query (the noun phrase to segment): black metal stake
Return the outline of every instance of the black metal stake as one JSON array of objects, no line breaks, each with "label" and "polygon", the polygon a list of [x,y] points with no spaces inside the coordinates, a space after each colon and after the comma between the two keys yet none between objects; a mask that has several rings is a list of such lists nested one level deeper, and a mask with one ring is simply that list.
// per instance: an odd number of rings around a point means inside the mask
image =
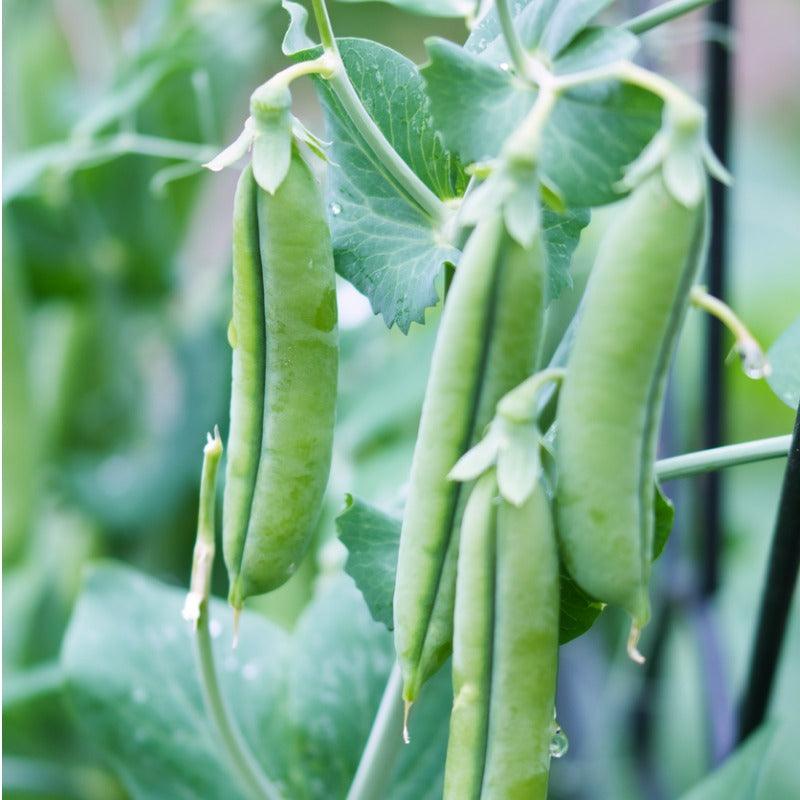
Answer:
[{"label": "black metal stake", "polygon": [[741,708],[739,728],[739,742],[760,726],[766,716],[777,670],[784,636],[800,569],[800,410],[799,408],[787,464],[758,618],[747,683]]},{"label": "black metal stake", "polygon": [[[706,49],[708,84],[708,136],[710,145],[722,162],[727,164],[729,159],[732,97],[731,61],[728,46],[716,40],[710,40]],[[704,449],[722,445],[725,407],[723,375],[723,330],[718,321],[708,316],[706,333]],[[703,501],[702,521],[703,525],[701,592],[704,596],[713,596],[719,584],[719,566],[722,547],[721,508],[722,483],[720,472],[713,472],[701,481]],[[717,181],[712,181],[710,189],[711,221],[707,275],[708,292],[717,297],[724,298],[726,291],[726,272],[727,250],[726,242],[727,200],[726,187]],[[719,0],[710,7],[710,21],[722,29],[728,29],[732,21],[731,0]]]}]

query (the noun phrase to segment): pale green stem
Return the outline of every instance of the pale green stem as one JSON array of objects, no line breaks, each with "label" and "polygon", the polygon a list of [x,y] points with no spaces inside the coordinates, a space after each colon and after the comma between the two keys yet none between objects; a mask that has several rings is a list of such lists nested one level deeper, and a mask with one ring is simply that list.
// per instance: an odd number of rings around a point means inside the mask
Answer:
[{"label": "pale green stem", "polygon": [[522,122],[509,137],[503,146],[502,155],[511,162],[535,163],[543,131],[557,100],[557,93],[547,83],[541,86],[535,102]]},{"label": "pale green stem", "polygon": [[530,58],[519,37],[516,29],[508,0],[495,0],[495,7],[500,23],[501,31],[513,65],[518,75],[525,80],[529,77],[528,65]]},{"label": "pale green stem", "polygon": [[363,139],[401,189],[437,224],[445,223],[447,215],[444,204],[425,184],[399,155],[367,111],[347,74],[339,53],[324,0],[313,0],[313,9],[324,49],[336,59],[327,80],[333,92]]},{"label": "pale green stem", "polygon": [[562,381],[566,373],[566,369],[559,367],[550,367],[535,373],[505,395],[497,404],[497,413],[510,420],[516,422],[526,422],[535,420],[538,410],[537,400],[542,390],[551,383],[558,383]]},{"label": "pale green stem", "polygon": [[263,772],[244,739],[229,710],[219,684],[209,626],[209,612],[210,582],[215,551],[215,517],[216,477],[223,447],[217,429],[214,436],[209,436],[205,447],[201,481],[197,534],[194,551],[190,588],[183,610],[184,618],[194,623],[195,631],[194,641],[196,662],[206,709],[235,774],[246,788],[249,796],[255,800],[282,800],[282,795]]},{"label": "pale green stem", "polygon": [[792,435],[785,435],[714,448],[685,454],[657,461],[655,467],[656,477],[661,481],[665,481],[699,474],[737,465],[784,457],[788,454]]},{"label": "pale green stem", "polygon": [[710,5],[716,0],[670,0],[639,15],[618,26],[637,35],[648,31],[674,19],[704,6]]},{"label": "pale green stem", "polygon": [[694,115],[702,118],[705,112],[699,103],[669,80],[658,74],[643,68],[625,59],[610,64],[587,70],[561,76],[552,76],[552,83],[554,90],[560,93],[569,89],[606,80],[616,80],[638,86],[660,97],[666,102],[688,115]]},{"label": "pale green stem", "polygon": [[335,54],[327,51],[316,59],[294,63],[272,76],[263,86],[289,87],[292,82],[298,78],[310,75],[319,75],[324,78],[329,78],[338,67],[338,58]]},{"label": "pale green stem", "polygon": [[391,777],[393,766],[402,745],[403,713],[402,688],[402,679],[399,667],[395,664],[390,674],[366,745],[362,753],[360,762],[352,784],[347,795],[347,800],[383,800],[387,795],[387,786]]}]

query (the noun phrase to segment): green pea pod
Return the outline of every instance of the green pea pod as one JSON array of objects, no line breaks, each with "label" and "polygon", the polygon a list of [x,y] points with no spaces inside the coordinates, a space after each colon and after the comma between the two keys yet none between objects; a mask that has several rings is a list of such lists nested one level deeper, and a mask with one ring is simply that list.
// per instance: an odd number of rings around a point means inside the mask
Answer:
[{"label": "green pea pod", "polygon": [[497,500],[496,476],[493,468],[479,479],[472,492],[464,514],[459,557],[453,651],[453,700],[445,775],[444,800],[534,800],[546,797],[556,684],[559,617],[559,567],[556,541],[549,500],[540,483],[521,507]]},{"label": "green pea pod", "polygon": [[485,756],[489,714],[489,693],[492,665],[492,642],[494,626],[496,504],[497,486],[494,470],[490,470],[476,482],[465,508],[461,529],[454,620],[452,674],[454,699],[451,713],[443,796],[444,800],[476,800],[480,797]]},{"label": "green pea pod", "polygon": [[625,608],[633,618],[629,651],[633,658],[640,660],[636,645],[638,633],[650,618],[648,587],[654,532],[654,461],[667,373],[687,306],[689,292],[702,260],[706,216],[705,201],[689,209],[677,201],[666,188],[660,171],[647,178],[631,195],[605,234],[591,275],[559,399],[557,447],[558,479],[558,526],[565,563],[576,582],[596,599]]},{"label": "green pea pod", "polygon": [[433,356],[411,472],[409,493],[402,527],[394,603],[396,648],[403,675],[405,701],[413,702],[422,684],[444,663],[451,650],[459,526],[470,487],[448,479],[448,473],[463,453],[479,438],[492,417],[497,400],[533,371],[541,337],[544,276],[544,260],[539,241],[528,251],[516,244],[505,232],[499,216],[493,214],[480,223],[469,240],[448,295]]},{"label": "green pea pod", "polygon": [[235,201],[233,318],[230,333],[233,355],[231,416],[223,516],[223,547],[230,580],[230,603],[239,609],[246,597],[263,593],[280,586],[293,574],[308,544],[320,510],[330,468],[335,410],[338,359],[335,281],[331,241],[320,190],[308,166],[294,147],[288,173],[273,196],[258,187],[249,168],[242,173]]},{"label": "green pea pod", "polygon": [[553,732],[559,631],[559,565],[557,545],[549,498],[542,484],[538,484],[524,504],[518,507],[503,501],[497,511],[495,599],[489,722],[482,792],[482,800],[537,800],[546,798],[550,759],[550,744]]}]

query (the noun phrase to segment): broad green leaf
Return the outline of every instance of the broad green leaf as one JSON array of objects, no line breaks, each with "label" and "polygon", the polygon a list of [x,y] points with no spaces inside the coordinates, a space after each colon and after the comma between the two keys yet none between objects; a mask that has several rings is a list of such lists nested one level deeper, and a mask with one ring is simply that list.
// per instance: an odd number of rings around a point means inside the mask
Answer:
[{"label": "broad green leaf", "polygon": [[792,409],[797,409],[800,404],[800,317],[777,339],[768,352],[768,361],[772,370],[768,380],[771,387],[777,396]]},{"label": "broad green leaf", "polygon": [[[424,322],[424,310],[438,302],[434,285],[445,261],[456,262],[459,252],[445,241],[427,214],[400,188],[359,133],[324,80],[315,81],[325,112],[329,137],[333,142],[329,180],[329,206],[337,271],[368,297],[375,313],[380,313],[388,326],[395,324],[406,333],[412,322]],[[465,188],[466,178],[454,156],[445,149],[432,121],[420,74],[412,61],[386,47],[367,40],[345,39],[338,41],[347,73],[371,117],[403,160],[438,197],[445,199],[459,196]],[[315,57],[317,49],[298,54],[300,58]]]},{"label": "broad green leaf", "polygon": [[393,630],[392,595],[383,590],[387,585],[393,589],[395,583],[396,563],[400,529],[397,519],[378,510],[350,495],[346,495],[346,508],[335,520],[340,539],[348,549],[348,557],[345,569],[362,592],[373,618]]},{"label": "broad green leaf", "polygon": [[[352,575],[375,619],[388,627],[392,619],[391,613],[401,524],[401,520],[390,516],[359,500],[354,500],[336,522],[340,537],[348,549],[347,572]],[[562,569],[561,580],[561,614],[559,639],[562,644],[580,635],[590,628],[602,609],[602,605],[582,591]],[[376,616],[374,609],[378,609],[380,616]]]},{"label": "broad green leaf", "polygon": [[292,714],[297,731],[298,759],[297,767],[310,797],[326,800],[345,796],[357,766],[394,659],[391,637],[383,627],[371,619],[362,599],[350,580],[341,575],[323,580],[313,601],[303,614],[294,633],[295,662],[289,676]]},{"label": "broad green leaf", "polygon": [[722,765],[699,784],[682,796],[681,800],[752,800],[759,797],[758,788],[762,775],[765,757],[773,741],[775,730],[774,726],[768,725],[750,736]]},{"label": "broad green leaf", "polygon": [[[232,771],[207,719],[194,662],[191,627],[180,617],[185,591],[168,587],[124,567],[106,564],[91,569],[69,628],[62,653],[67,695],[73,706],[79,726],[98,748],[133,798],[225,797],[234,800],[248,797]],[[258,759],[272,779],[286,781],[292,758],[286,702],[290,647],[288,634],[253,614],[243,614],[239,650],[231,651],[230,609],[220,602],[212,603],[212,628],[223,690],[234,715]]]},{"label": "broad green leaf", "polygon": [[542,235],[544,240],[548,271],[548,299],[556,299],[564,288],[571,288],[572,282],[569,270],[573,254],[578,244],[582,230],[590,223],[590,213],[588,209],[567,209],[562,215],[545,206],[542,213]]},{"label": "broad green leaf", "polygon": [[[536,51],[547,59],[554,60],[603,8],[611,4],[611,0],[545,0],[524,0],[513,5],[518,10],[515,16],[515,24],[522,42],[529,50]],[[473,30],[465,43],[465,48],[497,64],[511,61],[508,52],[495,9],[493,8]]]},{"label": "broad green leaf", "polygon": [[655,523],[653,550],[653,560],[655,560],[661,555],[669,537],[674,523],[675,511],[674,505],[670,499],[665,495],[657,480],[655,483],[655,499],[654,503]]},{"label": "broad green leaf", "polygon": [[[579,208],[614,202],[622,197],[617,186],[627,165],[636,158],[661,125],[661,100],[639,88],[610,81],[566,92],[559,100],[544,130],[539,166],[543,178],[559,192],[566,205]],[[517,80],[509,71],[477,54],[441,39],[432,38],[427,43],[430,61],[423,69],[433,117],[446,145],[466,163],[488,160],[498,155],[506,139],[520,123],[533,104],[537,91]],[[565,64],[575,66],[600,63],[605,53],[614,58],[624,56],[627,38],[616,33],[587,32],[576,39],[573,61],[571,48],[564,51]],[[462,102],[468,95],[470,104]]]},{"label": "broad green leaf", "polygon": [[290,21],[282,43],[282,50],[284,54],[290,56],[316,46],[313,40],[307,35],[306,30],[308,18],[308,12],[306,8],[298,3],[291,0],[282,0],[282,6],[289,15]]},{"label": "broad green leaf", "polygon": [[[467,17],[473,13],[480,0],[383,0],[383,1],[412,13],[436,17]],[[375,0],[339,0],[339,2],[350,3],[373,2]]]}]

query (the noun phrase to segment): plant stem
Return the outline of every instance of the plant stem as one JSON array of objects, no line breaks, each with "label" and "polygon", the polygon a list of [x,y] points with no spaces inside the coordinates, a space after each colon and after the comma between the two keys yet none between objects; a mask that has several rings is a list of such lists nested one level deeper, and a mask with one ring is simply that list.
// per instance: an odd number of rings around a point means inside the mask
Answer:
[{"label": "plant stem", "polygon": [[347,795],[347,800],[382,800],[386,795],[386,788],[391,775],[394,762],[402,745],[403,710],[402,695],[402,679],[399,666],[395,664],[388,679],[371,731],[352,784]]},{"label": "plant stem", "polygon": [[638,35],[704,6],[711,4],[714,0],[668,0],[668,1],[633,18],[618,26]]},{"label": "plant stem", "polygon": [[656,475],[660,482],[717,470],[726,467],[784,457],[789,451],[792,435],[785,435],[693,452],[657,461],[655,467]]},{"label": "plant stem", "polygon": [[736,342],[736,349],[742,360],[745,373],[750,377],[756,379],[768,376],[770,372],[770,367],[760,346],[746,326],[726,303],[709,293],[704,287],[694,286],[690,293],[690,302],[695,306],[703,310],[718,320],[734,335]]},{"label": "plant stem", "polygon": [[506,44],[513,65],[518,75],[524,79],[529,77],[528,63],[530,59],[517,33],[508,0],[495,0],[495,7],[499,20],[502,34]]},{"label": "plant stem", "polygon": [[313,0],[312,4],[316,22],[324,49],[336,58],[332,61],[331,74],[327,78],[329,85],[362,138],[405,193],[438,225],[443,223],[447,216],[444,204],[413,171],[399,155],[367,111],[348,76],[340,55],[324,0]]},{"label": "plant stem", "polygon": [[638,86],[660,97],[666,102],[688,114],[692,114],[702,118],[705,113],[702,107],[690,96],[666,78],[626,60],[622,60],[603,66],[561,76],[553,76],[551,80],[554,90],[560,92],[577,87],[606,80],[616,80]]},{"label": "plant stem", "polygon": [[190,588],[183,610],[184,618],[194,623],[195,631],[194,641],[196,662],[206,708],[236,775],[247,788],[248,794],[255,800],[281,800],[281,794],[264,773],[246,743],[231,715],[220,687],[209,629],[209,613],[210,581],[215,551],[215,517],[216,477],[223,446],[216,428],[213,437],[209,436],[205,447],[201,481],[197,534],[194,551]]},{"label": "plant stem", "polygon": [[742,704],[738,740],[743,740],[761,725],[766,715],[779,662],[780,654],[800,568],[800,412],[799,408],[783,484],[754,641],[747,684]]}]

